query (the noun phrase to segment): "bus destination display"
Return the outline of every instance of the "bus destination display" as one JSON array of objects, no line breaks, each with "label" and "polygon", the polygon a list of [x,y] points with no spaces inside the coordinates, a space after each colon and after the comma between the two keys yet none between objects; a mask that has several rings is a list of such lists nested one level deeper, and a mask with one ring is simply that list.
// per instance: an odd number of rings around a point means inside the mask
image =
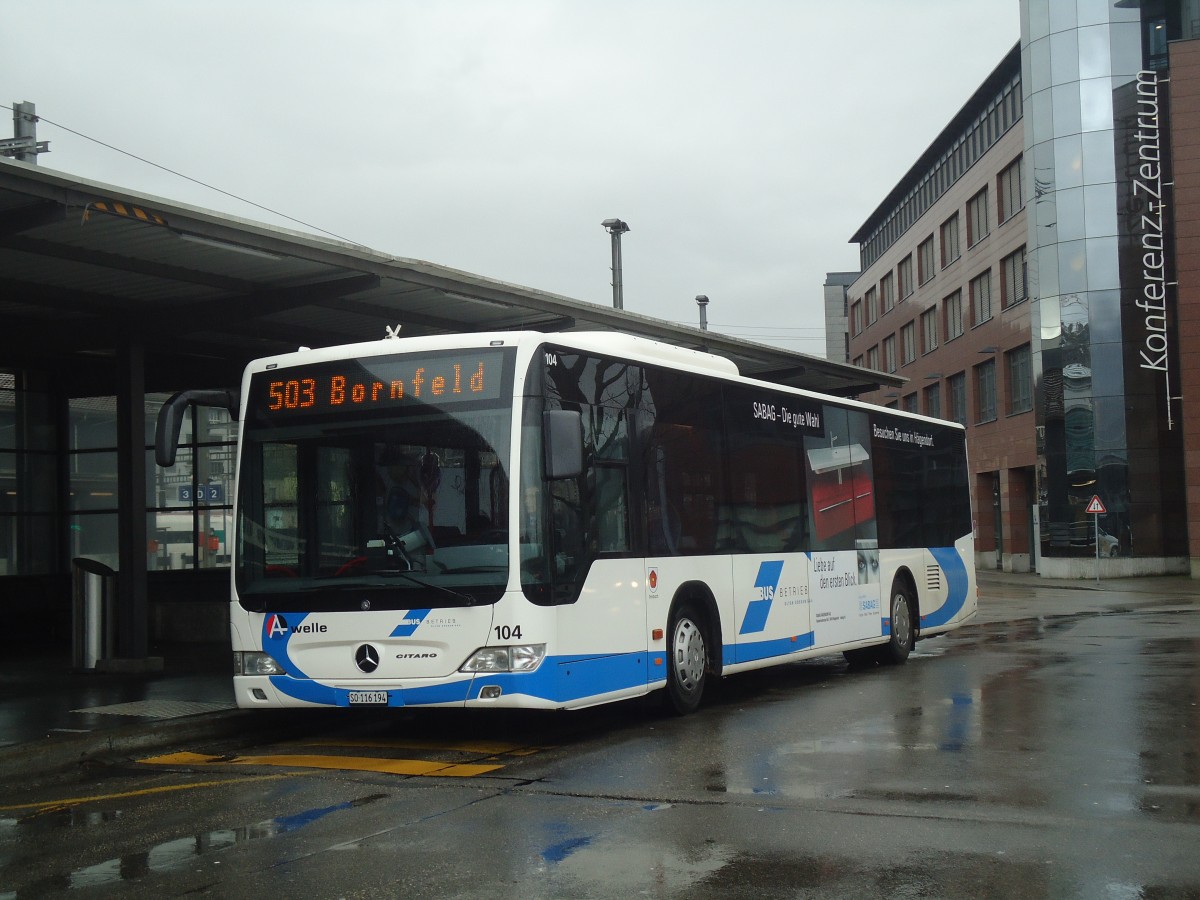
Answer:
[{"label": "bus destination display", "polygon": [[279,422],[284,420],[351,410],[361,412],[394,409],[417,403],[442,406],[472,400],[493,400],[501,396],[503,381],[505,354],[495,351],[473,351],[448,355],[369,358],[291,367],[257,374],[252,381],[250,406],[258,420]]}]

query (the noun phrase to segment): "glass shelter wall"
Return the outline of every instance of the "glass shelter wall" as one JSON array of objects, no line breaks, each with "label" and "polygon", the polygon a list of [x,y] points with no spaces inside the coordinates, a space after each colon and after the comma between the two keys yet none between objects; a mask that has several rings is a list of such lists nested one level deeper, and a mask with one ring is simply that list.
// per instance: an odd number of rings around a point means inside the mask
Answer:
[{"label": "glass shelter wall", "polygon": [[0,371],[0,577],[51,575],[57,568],[59,489],[57,457],[57,429],[50,395],[36,377],[20,371]]},{"label": "glass shelter wall", "polygon": [[183,424],[175,465],[168,469],[161,469],[154,463],[153,432],[157,411],[168,395],[148,395],[147,400],[147,567],[149,571],[225,568],[230,565],[229,534],[232,518],[237,432],[237,423],[231,421],[227,410],[211,407],[192,407]]},{"label": "glass shelter wall", "polygon": [[[15,370],[0,373],[0,576],[43,576],[64,573],[71,558],[88,557],[118,569],[119,545],[118,520],[117,405],[115,397],[75,397],[64,401],[34,372]],[[226,536],[231,516],[237,427],[224,410],[197,407],[185,420],[176,465],[163,471],[153,463],[153,431],[157,413],[167,394],[146,396],[147,564],[150,571],[223,567],[229,564]]]}]

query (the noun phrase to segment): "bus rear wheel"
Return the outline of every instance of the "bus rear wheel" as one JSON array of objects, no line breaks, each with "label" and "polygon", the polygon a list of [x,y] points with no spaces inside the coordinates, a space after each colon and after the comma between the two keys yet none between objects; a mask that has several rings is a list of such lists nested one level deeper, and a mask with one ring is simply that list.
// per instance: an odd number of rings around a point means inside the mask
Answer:
[{"label": "bus rear wheel", "polygon": [[880,662],[887,664],[900,664],[905,662],[914,646],[915,626],[913,613],[914,607],[910,591],[904,583],[898,579],[893,584],[890,595],[891,636],[888,643],[880,647]]},{"label": "bus rear wheel", "polygon": [[695,711],[699,706],[705,686],[708,661],[708,652],[702,620],[691,603],[683,603],[672,612],[668,625],[667,693],[671,708],[677,715],[686,715]]}]

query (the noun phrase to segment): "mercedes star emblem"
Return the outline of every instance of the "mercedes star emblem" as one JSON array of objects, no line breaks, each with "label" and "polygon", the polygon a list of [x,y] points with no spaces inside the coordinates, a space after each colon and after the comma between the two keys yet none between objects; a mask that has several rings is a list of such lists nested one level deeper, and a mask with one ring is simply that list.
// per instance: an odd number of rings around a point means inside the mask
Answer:
[{"label": "mercedes star emblem", "polygon": [[375,671],[379,665],[380,659],[378,652],[371,644],[363,644],[356,649],[355,656],[355,661],[360,670],[366,673],[371,673]]}]

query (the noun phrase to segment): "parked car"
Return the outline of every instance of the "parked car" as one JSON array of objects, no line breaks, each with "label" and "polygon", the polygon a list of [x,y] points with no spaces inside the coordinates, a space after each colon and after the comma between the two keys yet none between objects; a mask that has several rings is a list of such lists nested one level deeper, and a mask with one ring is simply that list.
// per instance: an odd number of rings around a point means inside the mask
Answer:
[{"label": "parked car", "polygon": [[[1072,547],[1087,547],[1094,554],[1097,538],[1097,526],[1091,522],[1080,522],[1071,524],[1070,541]],[[1120,543],[1118,538],[1107,533],[1103,528],[1099,528],[1098,533],[1100,550],[1099,555],[1109,557],[1115,557],[1120,555]]]}]

